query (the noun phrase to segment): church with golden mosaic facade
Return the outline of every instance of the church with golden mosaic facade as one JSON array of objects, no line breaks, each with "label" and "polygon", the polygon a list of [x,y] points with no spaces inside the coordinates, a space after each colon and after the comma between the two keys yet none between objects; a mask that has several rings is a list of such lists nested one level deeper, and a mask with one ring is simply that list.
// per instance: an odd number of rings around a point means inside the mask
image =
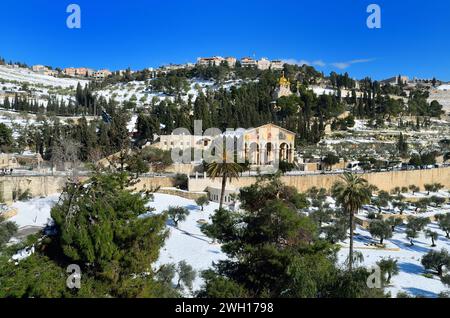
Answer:
[{"label": "church with golden mosaic facade", "polygon": [[[220,138],[226,137],[227,139],[234,138],[238,155],[253,166],[262,166],[273,165],[280,161],[286,161],[293,164],[295,156],[295,133],[273,124],[269,123],[256,128],[244,129],[238,129],[234,131],[228,131],[221,135]],[[159,140],[151,146],[167,151],[171,151],[175,149],[183,150],[192,149],[196,150],[207,151],[211,149],[217,136],[181,134],[172,134],[159,136]]]},{"label": "church with golden mosaic facade", "polygon": [[259,127],[247,130],[243,133],[244,145],[244,157],[251,165],[271,165],[276,161],[286,161],[290,163],[294,162],[295,142],[295,133],[280,127],[273,124],[267,124]]}]

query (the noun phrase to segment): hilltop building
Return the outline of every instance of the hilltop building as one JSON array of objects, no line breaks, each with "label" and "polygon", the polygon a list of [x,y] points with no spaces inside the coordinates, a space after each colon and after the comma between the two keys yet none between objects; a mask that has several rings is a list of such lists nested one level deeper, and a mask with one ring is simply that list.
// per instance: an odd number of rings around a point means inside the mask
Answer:
[{"label": "hilltop building", "polygon": [[44,75],[51,76],[55,76],[59,73],[56,71],[52,70],[49,68],[43,65],[33,65],[32,68],[33,72]]},{"label": "hilltop building", "polygon": [[105,78],[111,75],[113,73],[106,69],[102,69],[104,70],[100,70],[93,73],[92,76],[95,79],[100,80]]},{"label": "hilltop building", "polygon": [[260,70],[266,70],[270,69],[271,65],[271,63],[268,59],[264,58],[263,58],[258,61],[257,62],[257,68]]},{"label": "hilltop building", "polygon": [[284,69],[284,65],[285,63],[283,61],[279,60],[273,60],[275,61],[271,61],[271,65],[270,66],[271,70],[277,70],[279,71]]},{"label": "hilltop building", "polygon": [[409,77],[399,75],[401,76],[392,77],[381,81],[380,83],[383,84],[398,85],[403,84],[407,84],[409,81]]},{"label": "hilltop building", "polygon": [[[240,61],[241,67],[255,67],[261,70],[267,70],[271,69],[272,70],[279,71],[284,69],[284,62],[280,60],[275,60],[271,61],[266,58],[262,58],[259,60],[249,57],[243,57]],[[220,56],[215,56],[211,57],[198,57],[196,65],[201,66],[220,66],[223,62],[227,62],[227,63],[230,68],[234,68],[236,66],[237,60],[235,57],[228,57],[224,58]]]},{"label": "hilltop building", "polygon": [[42,65],[34,65],[33,67],[32,65],[32,70],[37,73],[38,73],[48,70],[48,68],[46,66]]},{"label": "hilltop building", "polygon": [[230,68],[234,68],[236,66],[237,60],[236,58],[232,57],[226,57],[225,60]]},{"label": "hilltop building", "polygon": [[217,56],[213,56],[215,57],[198,58],[197,63],[197,65],[202,66],[220,66],[223,61],[224,63],[225,59],[223,57]]},{"label": "hilltop building", "polygon": [[68,76],[75,77],[92,77],[95,72],[94,70],[89,68],[83,67],[76,68],[72,67],[67,68],[63,69],[63,73]]},{"label": "hilltop building", "polygon": [[243,67],[257,67],[257,65],[258,65],[256,60],[250,57],[245,57],[240,60],[242,68]]}]

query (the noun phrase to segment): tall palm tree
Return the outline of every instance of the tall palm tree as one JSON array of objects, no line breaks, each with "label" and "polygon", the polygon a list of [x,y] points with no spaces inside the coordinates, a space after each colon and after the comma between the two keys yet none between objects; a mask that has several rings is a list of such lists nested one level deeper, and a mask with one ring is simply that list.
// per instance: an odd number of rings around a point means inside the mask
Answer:
[{"label": "tall palm tree", "polygon": [[207,166],[207,173],[209,177],[213,180],[220,177],[222,178],[221,193],[220,200],[219,209],[222,209],[224,198],[225,190],[227,178],[231,183],[232,179],[238,179],[239,175],[243,168],[240,164],[234,162],[228,162],[226,154],[224,154],[222,162],[219,163],[215,162],[209,163]]},{"label": "tall palm tree", "polygon": [[353,261],[353,242],[354,220],[354,216],[364,204],[369,203],[371,198],[371,192],[368,181],[354,174],[349,173],[345,173],[340,177],[342,181],[337,181],[333,187],[333,196],[335,197],[337,204],[341,205],[344,211],[348,214],[350,222],[350,236],[349,259],[349,271],[352,271]]}]

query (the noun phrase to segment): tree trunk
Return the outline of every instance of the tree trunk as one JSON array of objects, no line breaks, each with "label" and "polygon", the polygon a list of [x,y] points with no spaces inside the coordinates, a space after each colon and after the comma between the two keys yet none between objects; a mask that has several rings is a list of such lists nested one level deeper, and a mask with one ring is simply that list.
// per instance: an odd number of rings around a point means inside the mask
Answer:
[{"label": "tree trunk", "polygon": [[354,215],[352,210],[350,213],[350,237],[349,256],[349,271],[351,272],[353,268],[353,232],[354,234],[353,227],[353,219]]},{"label": "tree trunk", "polygon": [[224,198],[226,183],[226,175],[225,173],[222,177],[221,195],[220,198],[219,209],[222,209]]}]

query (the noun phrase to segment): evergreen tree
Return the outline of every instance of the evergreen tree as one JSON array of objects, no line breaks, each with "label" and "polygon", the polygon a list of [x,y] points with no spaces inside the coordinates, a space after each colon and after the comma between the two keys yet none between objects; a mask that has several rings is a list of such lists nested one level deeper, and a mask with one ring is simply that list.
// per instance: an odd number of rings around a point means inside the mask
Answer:
[{"label": "evergreen tree", "polygon": [[203,273],[205,284],[199,294],[200,297],[291,297],[295,298],[306,297],[370,297],[383,295],[382,291],[368,289],[366,284],[367,272],[362,276],[363,270],[357,269],[351,274],[346,274],[335,267],[333,256],[335,252],[333,246],[319,238],[315,225],[309,218],[297,212],[297,208],[305,206],[296,190],[282,184],[277,177],[263,177],[256,184],[240,190],[241,210],[237,212],[218,210],[212,217],[212,223],[202,226],[202,231],[219,242],[229,258],[218,262],[214,268]]}]

